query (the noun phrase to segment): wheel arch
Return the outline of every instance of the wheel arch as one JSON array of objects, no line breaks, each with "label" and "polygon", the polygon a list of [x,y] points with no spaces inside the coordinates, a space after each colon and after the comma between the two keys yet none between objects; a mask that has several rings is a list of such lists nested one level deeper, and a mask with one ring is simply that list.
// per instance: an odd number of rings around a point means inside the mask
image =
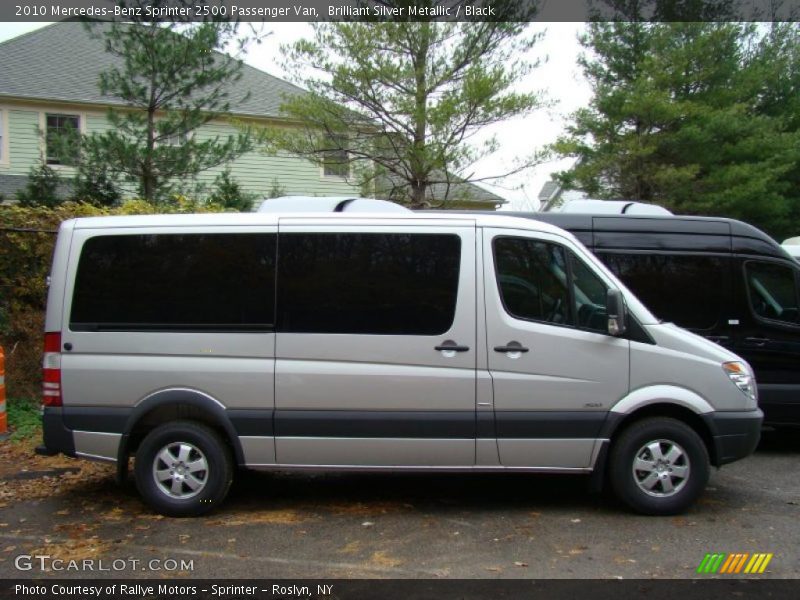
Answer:
[{"label": "wheel arch", "polygon": [[145,435],[155,427],[163,423],[176,420],[187,420],[201,422],[216,430],[230,446],[237,465],[244,465],[244,455],[238,435],[223,404],[211,396],[201,391],[187,388],[175,388],[158,391],[146,397],[134,407],[126,422],[119,449],[118,464],[120,468],[118,475],[122,478],[127,469],[128,457],[134,452]]},{"label": "wheel arch", "polygon": [[618,434],[633,423],[649,417],[666,417],[673,418],[686,424],[698,434],[706,447],[711,464],[715,466],[721,466],[713,433],[704,416],[713,412],[713,408],[704,398],[689,390],[672,386],[657,386],[639,390],[629,395],[612,408],[603,428],[602,437],[609,440],[612,446]]}]

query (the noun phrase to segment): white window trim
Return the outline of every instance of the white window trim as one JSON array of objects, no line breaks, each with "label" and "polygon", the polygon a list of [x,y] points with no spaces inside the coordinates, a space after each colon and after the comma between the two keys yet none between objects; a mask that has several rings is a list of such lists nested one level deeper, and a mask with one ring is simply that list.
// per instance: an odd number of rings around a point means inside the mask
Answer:
[{"label": "white window trim", "polygon": [[10,158],[9,154],[10,150],[9,133],[9,110],[7,106],[0,105],[0,130],[2,133],[2,137],[0,140],[0,167],[10,167]]},{"label": "white window trim", "polygon": [[[197,130],[192,130],[187,133],[185,138],[187,142],[194,139],[196,131]],[[171,147],[176,146],[173,144],[166,144],[163,142],[155,142],[155,148],[162,147]]]},{"label": "white window trim", "polygon": [[[82,111],[61,110],[57,108],[53,109],[39,111],[39,122],[40,154],[42,162],[46,163],[47,159],[46,134],[46,117],[48,114],[55,115],[78,116],[79,120],[79,130],[82,135],[86,133],[87,113]],[[75,168],[73,165],[53,164],[47,164],[50,168],[56,171],[65,170],[71,170]]]}]

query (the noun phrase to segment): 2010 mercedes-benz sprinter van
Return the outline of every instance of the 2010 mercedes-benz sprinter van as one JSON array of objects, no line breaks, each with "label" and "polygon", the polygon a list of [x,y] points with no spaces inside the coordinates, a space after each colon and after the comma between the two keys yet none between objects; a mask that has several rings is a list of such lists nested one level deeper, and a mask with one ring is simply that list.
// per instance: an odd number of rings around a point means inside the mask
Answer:
[{"label": "2010 mercedes-benz sprinter van", "polygon": [[216,507],[225,498],[235,466],[262,469],[346,469],[448,471],[514,471],[606,474],[617,495],[635,511],[666,515],[686,509],[704,489],[712,466],[749,456],[758,442],[762,418],[751,368],[734,354],[677,326],[662,324],[573,235],[546,223],[495,215],[298,215],[259,213],[86,218],[64,222],[58,233],[47,306],[44,367],[44,444],[38,451],[114,461],[123,474],[132,455],[137,487],[151,507],[167,515],[198,515]]}]

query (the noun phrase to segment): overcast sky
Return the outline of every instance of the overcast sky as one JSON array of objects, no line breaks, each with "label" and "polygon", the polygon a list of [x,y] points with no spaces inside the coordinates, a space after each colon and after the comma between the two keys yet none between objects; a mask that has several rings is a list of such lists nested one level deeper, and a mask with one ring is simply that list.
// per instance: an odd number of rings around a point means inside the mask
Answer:
[{"label": "overcast sky", "polygon": [[[499,151],[476,166],[476,174],[481,177],[491,176],[508,170],[516,157],[525,156],[555,140],[562,131],[567,117],[574,110],[589,103],[591,92],[575,61],[581,50],[576,37],[583,29],[584,23],[534,23],[529,26],[535,31],[544,31],[544,37],[533,50],[533,56],[542,59],[543,64],[517,85],[521,91],[542,90],[554,104],[553,108],[541,110],[527,117],[508,121],[493,127],[487,132],[496,134],[499,144]],[[511,210],[535,210],[537,194],[552,172],[568,167],[572,160],[563,160],[545,164],[519,175],[507,178],[499,187],[488,187],[511,202]],[[244,59],[248,64],[279,77],[286,77],[281,67],[280,46],[308,35],[311,27],[304,23],[284,23],[272,25],[272,33],[262,44],[252,46]],[[46,23],[0,23],[0,42],[46,25]]]}]

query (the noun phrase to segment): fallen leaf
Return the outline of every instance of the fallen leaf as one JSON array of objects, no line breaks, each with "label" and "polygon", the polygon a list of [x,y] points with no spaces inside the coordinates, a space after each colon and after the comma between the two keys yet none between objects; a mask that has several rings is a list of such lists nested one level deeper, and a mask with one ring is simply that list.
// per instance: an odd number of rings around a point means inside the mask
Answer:
[{"label": "fallen leaf", "polygon": [[352,554],[358,552],[361,548],[361,543],[358,541],[351,541],[341,548],[336,551],[339,553],[348,554]]},{"label": "fallen leaf", "polygon": [[516,561],[514,563],[515,566],[520,567],[528,567],[528,564],[524,562]]},{"label": "fallen leaf", "polygon": [[372,554],[369,561],[372,565],[376,565],[386,567],[395,567],[403,563],[402,561],[394,557],[392,557],[385,551],[377,551]]}]

